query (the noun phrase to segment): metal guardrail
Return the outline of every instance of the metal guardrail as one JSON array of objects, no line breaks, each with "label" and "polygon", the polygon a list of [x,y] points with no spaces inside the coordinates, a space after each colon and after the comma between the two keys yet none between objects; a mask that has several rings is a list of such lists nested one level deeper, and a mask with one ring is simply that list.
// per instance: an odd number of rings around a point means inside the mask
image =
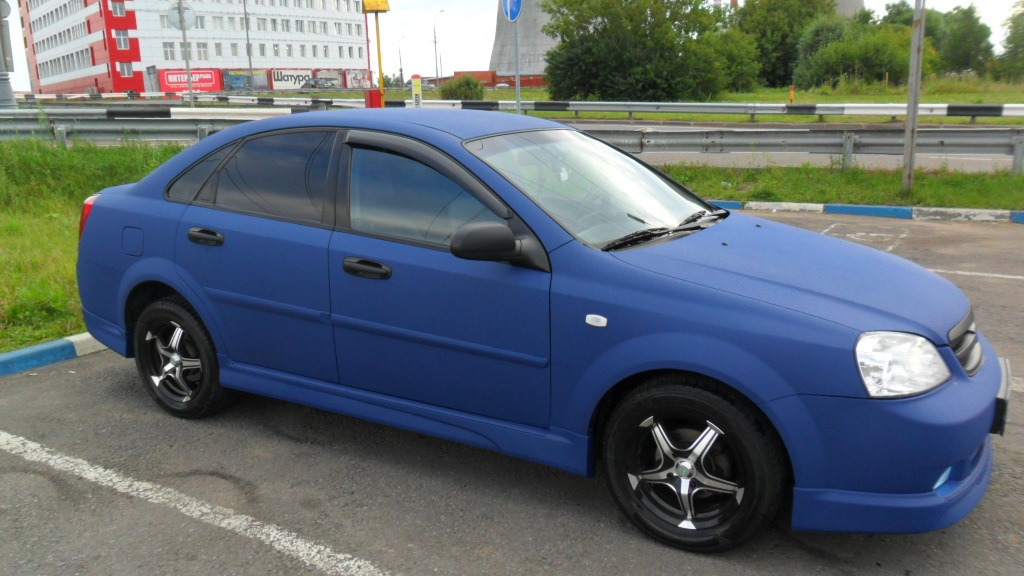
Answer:
[{"label": "metal guardrail", "polygon": [[[575,116],[589,112],[614,113],[627,113],[631,119],[637,113],[743,115],[752,117],[778,115],[829,116],[865,116],[898,117],[907,115],[907,103],[847,103],[825,104],[748,103],[608,102],[566,101],[527,101],[521,103],[525,112],[573,112]],[[192,102],[211,102],[266,106],[319,106],[341,108],[364,108],[364,98],[274,97],[245,96],[224,94],[196,93],[191,96]],[[919,104],[919,115],[931,117],[970,117],[973,123],[980,117],[1011,117],[1024,118],[1024,104],[926,104]],[[16,98],[26,103],[85,100],[148,99],[173,99],[187,102],[191,99],[187,93],[149,92],[145,93],[95,94],[18,94]],[[424,100],[421,105],[428,108],[455,108],[509,111],[517,110],[515,101],[462,101]],[[387,100],[385,107],[413,107],[413,100]]]},{"label": "metal guardrail", "polygon": [[[51,139],[68,146],[74,138],[103,142],[132,140],[192,142],[213,133],[250,120],[291,113],[283,109],[204,109],[176,108],[158,112],[157,117],[145,117],[148,113],[139,109],[112,109],[107,110],[89,109],[66,109],[45,111],[23,110],[0,112],[0,139],[36,137]],[[630,153],[661,152],[728,153],[741,152],[792,152],[841,156],[843,168],[851,166],[854,154],[903,155],[904,130],[900,129],[759,129],[672,131],[623,127],[619,129],[594,129],[585,131]],[[946,155],[962,154],[1012,156],[1014,174],[1024,174],[1024,128],[922,129],[918,132],[917,149],[919,153]]]}]

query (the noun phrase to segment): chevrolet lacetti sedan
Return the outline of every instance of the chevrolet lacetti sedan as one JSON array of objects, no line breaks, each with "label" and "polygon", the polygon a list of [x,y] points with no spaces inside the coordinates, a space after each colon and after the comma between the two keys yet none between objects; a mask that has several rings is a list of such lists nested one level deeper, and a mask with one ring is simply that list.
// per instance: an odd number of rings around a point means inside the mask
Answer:
[{"label": "chevrolet lacetti sedan", "polygon": [[85,201],[77,269],[87,329],[103,343],[136,363],[143,385],[163,410],[190,419],[212,414],[234,389],[296,402],[490,449],[591,477],[600,468],[622,513],[645,534],[687,551],[718,551],[742,544],[786,505],[795,530],[918,532],[946,527],[967,515],[984,496],[993,464],[991,435],[1003,432],[1011,372],[976,328],[970,303],[953,284],[908,261],[848,242],[717,208],[635,158],[573,129],[537,118],[486,112],[395,109],[296,114],[225,130],[189,148],[137,183],[109,188]]}]

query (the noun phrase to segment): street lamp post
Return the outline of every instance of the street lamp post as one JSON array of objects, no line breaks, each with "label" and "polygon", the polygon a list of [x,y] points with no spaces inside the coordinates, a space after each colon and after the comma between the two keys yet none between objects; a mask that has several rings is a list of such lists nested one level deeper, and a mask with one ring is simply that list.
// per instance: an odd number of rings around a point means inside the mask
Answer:
[{"label": "street lamp post", "polygon": [[405,86],[404,75],[404,70],[402,62],[402,58],[401,43],[403,39],[404,41],[404,36],[400,38],[398,50],[400,67],[399,72],[400,70],[400,85],[403,90]]},{"label": "street lamp post", "polygon": [[434,15],[433,24],[433,39],[435,55],[435,81],[436,87],[440,85],[440,79],[438,65],[438,53],[437,42],[436,23],[437,17],[445,11],[442,9]]},{"label": "street lamp post", "polygon": [[252,62],[252,52],[250,38],[250,21],[247,9],[247,4],[246,0],[242,0],[244,17],[245,19],[246,45],[246,51],[248,59],[249,90],[254,92],[254,78]]},{"label": "street lamp post", "polygon": [[[8,30],[7,21],[5,20],[11,11],[10,5],[4,0],[0,0],[0,108],[16,108],[17,104],[13,92],[13,88],[10,79],[10,75],[5,60],[11,55],[10,38],[7,34]],[[10,57],[11,64],[13,67],[13,57]]]}]

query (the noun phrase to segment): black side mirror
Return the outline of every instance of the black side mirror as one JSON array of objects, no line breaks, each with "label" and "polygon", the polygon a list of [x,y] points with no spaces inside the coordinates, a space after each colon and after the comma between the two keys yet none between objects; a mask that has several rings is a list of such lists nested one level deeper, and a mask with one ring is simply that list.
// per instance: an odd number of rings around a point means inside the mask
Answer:
[{"label": "black side mirror", "polygon": [[491,221],[485,221],[466,224],[453,235],[450,248],[453,255],[462,259],[488,261],[504,261],[516,259],[521,255],[522,242],[516,239],[512,231],[507,224]]}]

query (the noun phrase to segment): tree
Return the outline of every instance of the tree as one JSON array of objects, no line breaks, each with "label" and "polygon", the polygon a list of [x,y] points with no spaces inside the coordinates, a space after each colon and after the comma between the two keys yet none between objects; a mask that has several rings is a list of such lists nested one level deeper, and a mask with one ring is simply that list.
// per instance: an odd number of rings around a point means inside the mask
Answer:
[{"label": "tree", "polygon": [[715,54],[713,36],[719,32],[720,14],[705,0],[636,0],[628,3],[617,0],[544,0],[540,5],[552,18],[543,31],[560,42],[547,55],[547,74],[552,98],[560,100],[587,99],[635,101],[668,101],[684,99],[702,100],[718,95],[725,83],[725,66]]},{"label": "tree", "polygon": [[999,66],[1001,78],[1017,82],[1024,80],[1024,0],[1019,0],[1015,6],[1013,15],[1006,20],[1007,36],[1004,43],[1005,51],[999,58]]},{"label": "tree", "polygon": [[947,70],[958,72],[969,70],[980,72],[984,70],[987,62],[993,57],[993,46],[989,40],[991,33],[991,29],[980,21],[975,7],[971,5],[965,8],[961,7],[955,8],[945,16],[947,38],[940,49],[940,54]]},{"label": "tree", "polygon": [[740,29],[753,37],[761,54],[762,69],[761,77],[768,86],[787,86],[792,81],[794,69],[797,59],[797,46],[801,35],[806,25],[819,15],[830,14],[835,10],[834,0],[747,0],[737,13]]},{"label": "tree", "polygon": [[[911,43],[911,29],[903,25],[864,26],[850,27],[842,38],[824,45],[818,50],[801,59],[796,74],[796,81],[799,86],[835,85],[843,78],[878,82],[888,74],[891,80],[899,82],[906,79],[909,74],[909,55]],[[935,68],[939,59],[933,47],[926,46],[924,50],[924,69],[927,73]]]},{"label": "tree", "polygon": [[[946,19],[947,14],[927,7],[925,13],[925,35],[932,43],[936,50],[941,51],[948,38]],[[897,3],[886,4],[886,14],[880,20],[880,24],[885,24],[912,27],[914,16],[914,7],[906,0],[901,0]]]},{"label": "tree", "polygon": [[729,91],[736,92],[751,92],[755,89],[759,82],[761,68],[757,45],[753,37],[737,29],[729,29],[707,36],[716,62],[720,65],[723,88]]}]

